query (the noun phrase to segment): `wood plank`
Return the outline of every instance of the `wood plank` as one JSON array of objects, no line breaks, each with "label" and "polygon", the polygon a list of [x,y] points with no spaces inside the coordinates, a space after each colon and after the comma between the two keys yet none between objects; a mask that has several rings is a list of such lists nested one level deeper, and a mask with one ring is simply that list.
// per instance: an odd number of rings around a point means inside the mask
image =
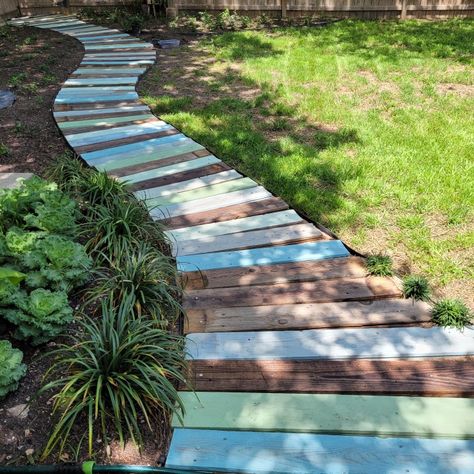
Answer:
[{"label": "wood plank", "polygon": [[260,361],[238,361],[220,360],[190,361],[187,378],[194,390],[203,391],[304,393],[325,393],[422,396],[451,397],[474,397],[474,358],[433,358],[428,360],[376,360],[314,361],[300,360],[282,361],[278,360]]},{"label": "wood plank", "polygon": [[124,65],[132,66],[149,65],[154,64],[155,60],[153,59],[147,59],[125,60],[113,60],[98,59],[94,60],[83,60],[80,65],[91,65],[106,66],[119,65],[117,66]]},{"label": "wood plank", "polygon": [[[230,192],[224,195],[221,195],[221,199],[217,199],[213,196],[177,204],[166,205],[150,210],[150,215],[159,220],[177,216],[217,209],[223,206],[255,201],[271,197],[271,195],[264,187],[258,186],[242,190]],[[186,269],[187,262],[180,265]],[[187,260],[195,256],[186,256],[185,259]],[[193,264],[193,270],[196,270],[196,266]],[[216,254],[211,254],[215,256]]]},{"label": "wood plank", "polygon": [[307,223],[283,226],[267,229],[261,229],[209,237],[194,240],[184,241],[179,241],[173,246],[175,255],[181,256],[231,250],[263,247],[271,245],[284,245],[317,240],[322,238],[322,233],[314,225]]},{"label": "wood plank", "polygon": [[114,93],[120,91],[120,92],[127,91],[135,91],[135,87],[128,85],[115,85],[111,86],[101,86],[79,87],[72,87],[64,88],[59,92],[58,96],[83,95],[92,95],[98,92],[106,94]]},{"label": "wood plank", "polygon": [[[176,173],[203,167],[209,165],[222,163],[219,159],[213,156],[204,157],[190,160],[179,161],[170,165],[164,166],[157,166],[153,169],[142,173],[138,173],[130,175],[122,176],[118,179],[133,185],[142,182],[150,183],[154,179],[173,175]],[[178,155],[182,160],[183,155]],[[169,158],[175,158],[174,156]]]},{"label": "wood plank", "polygon": [[89,79],[81,78],[71,78],[67,80],[64,84],[64,88],[80,86],[108,85],[122,85],[135,84],[138,80],[138,76],[123,76],[121,77],[116,77],[94,78]]},{"label": "wood plank", "polygon": [[55,104],[86,104],[93,103],[97,101],[106,102],[110,101],[111,102],[130,100],[137,99],[139,95],[135,92],[126,92],[122,93],[117,93],[113,95],[106,95],[84,96],[86,97],[78,96],[63,96],[55,98]]},{"label": "wood plank", "polygon": [[216,288],[283,283],[322,280],[337,278],[363,277],[367,275],[367,271],[364,259],[356,257],[349,257],[327,260],[295,262],[271,265],[259,265],[229,269],[208,270],[204,273],[198,271],[182,273],[182,280],[188,290],[207,288]]},{"label": "wood plank", "polygon": [[236,205],[226,206],[216,210],[194,213],[183,216],[179,216],[169,219],[164,219],[163,223],[169,230],[221,221],[231,219],[235,219],[288,209],[288,204],[281,199],[273,196],[272,197],[258,201]]},{"label": "wood plank", "polygon": [[401,297],[401,291],[390,278],[382,277],[369,277],[367,278],[343,278],[327,280],[319,280],[308,282],[295,282],[270,285],[260,285],[194,290],[187,291],[184,300],[185,308],[201,309],[230,307],[295,304],[332,302],[358,300],[362,301],[383,298]]},{"label": "wood plank", "polygon": [[255,265],[264,265],[304,261],[312,261],[330,258],[345,257],[349,256],[349,253],[341,241],[337,240],[332,241],[304,243],[280,247],[272,247],[244,250],[225,252],[218,252],[210,254],[187,256],[177,259],[178,267],[182,272],[191,271],[241,267],[245,267]]},{"label": "wood plank", "polygon": [[[462,438],[474,438],[474,399],[462,398],[447,398],[361,395],[259,393],[215,392],[181,392],[180,397],[185,406],[184,427],[193,428],[295,432],[332,433],[362,435]],[[181,426],[176,416],[173,419],[173,426],[177,427]]]},{"label": "wood plank", "polygon": [[470,356],[474,355],[474,329],[470,328],[462,332],[456,329],[411,327],[397,327],[393,328],[361,328],[321,329],[298,331],[225,332],[213,333],[197,333],[186,336],[187,359],[226,359],[243,360],[247,359],[266,360],[276,359],[281,360],[307,359],[311,360],[338,359],[384,359]]},{"label": "wood plank", "polygon": [[140,112],[145,114],[150,112],[147,106],[141,105],[137,105],[135,106],[127,106],[106,108],[90,109],[77,110],[73,111],[72,110],[55,112],[53,114],[56,120],[73,120],[99,116],[100,117],[119,116],[125,114],[136,113]]},{"label": "wood plank", "polygon": [[83,130],[87,128],[92,130],[101,128],[102,127],[110,127],[117,126],[117,124],[123,125],[129,123],[152,123],[157,120],[154,115],[147,113],[142,113],[133,115],[125,114],[118,116],[113,115],[110,117],[101,118],[103,117],[81,120],[73,120],[59,121],[58,125],[60,129],[64,131],[64,133],[82,133],[77,130]]},{"label": "wood plank", "polygon": [[[202,148],[191,152],[180,154],[175,154],[165,159],[149,160],[145,162],[119,168],[115,169],[109,173],[116,177],[122,177],[155,169],[159,167],[192,160],[199,158],[209,157],[213,155],[205,149]],[[133,185],[139,189],[144,189],[150,187],[142,182]],[[173,178],[167,177],[168,180]]]},{"label": "wood plank", "polygon": [[80,104],[54,104],[54,114],[58,112],[87,110],[98,109],[120,108],[125,107],[133,107],[143,105],[139,100],[125,100],[121,101],[100,102]]},{"label": "wood plank", "polygon": [[363,436],[344,436],[301,433],[287,433],[191,429],[177,428],[174,432],[166,463],[166,468],[183,469],[192,469],[259,474],[343,474],[354,473],[373,474],[406,473],[429,474],[469,474],[472,470],[474,441],[453,439],[403,438],[386,438]]},{"label": "wood plank", "polygon": [[[305,222],[293,209],[256,216],[219,222],[184,228],[173,231],[167,233],[170,239],[181,240],[185,241],[241,232],[260,229],[266,229],[283,225],[298,224]],[[167,189],[174,190],[171,186],[157,189]]]},{"label": "wood plank", "polygon": [[74,71],[73,75],[112,75],[117,74],[136,75],[140,75],[144,73],[147,68],[134,68],[126,67],[120,68],[114,67],[116,68],[108,67],[110,68],[105,67],[101,68],[89,67],[80,67]]},{"label": "wood plank", "polygon": [[146,201],[151,205],[156,206],[166,206],[194,201],[205,198],[214,196],[227,194],[236,191],[241,191],[254,188],[258,186],[258,184],[250,178],[242,177],[241,178],[200,187],[187,191],[178,192],[171,195],[150,198]]},{"label": "wood plank", "polygon": [[243,176],[234,170],[229,170],[200,177],[193,179],[158,187],[154,187],[143,190],[137,191],[134,193],[137,198],[146,200],[161,197],[171,196],[177,193],[199,189],[211,185],[234,180],[241,178]]},{"label": "wood plank", "polygon": [[188,309],[186,313],[184,333],[205,332],[257,331],[264,330],[294,330],[330,328],[410,325],[431,322],[431,307],[425,303],[401,299],[383,299],[383,300],[296,304],[286,304],[275,306],[263,306],[210,308],[204,309]]}]

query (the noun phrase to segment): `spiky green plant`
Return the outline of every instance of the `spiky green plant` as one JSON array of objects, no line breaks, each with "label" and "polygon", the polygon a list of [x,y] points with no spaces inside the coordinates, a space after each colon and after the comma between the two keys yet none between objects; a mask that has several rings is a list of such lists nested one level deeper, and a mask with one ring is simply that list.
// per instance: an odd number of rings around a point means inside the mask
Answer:
[{"label": "spiky green plant", "polygon": [[406,277],[403,282],[403,293],[406,299],[410,298],[416,300],[426,301],[430,298],[431,294],[430,286],[428,281],[425,277],[416,275],[411,275]]},{"label": "spiky green plant", "polygon": [[435,323],[441,326],[448,327],[455,327],[460,329],[471,323],[473,316],[467,306],[462,301],[455,299],[443,299],[435,304],[432,311],[432,318]]},{"label": "spiky green plant", "polygon": [[392,260],[389,256],[385,255],[369,255],[366,260],[366,266],[369,274],[376,276],[393,276],[393,265]]},{"label": "spiky green plant", "polygon": [[[75,424],[84,417],[87,421],[88,450],[92,453],[93,439],[100,434],[106,443],[116,437],[122,444],[129,439],[141,446],[143,439],[142,429],[147,428],[152,431],[160,416],[176,413],[180,418],[184,409],[175,385],[185,382],[184,370],[185,366],[182,337],[174,335],[157,327],[151,319],[137,317],[134,311],[133,298],[126,294],[118,309],[110,299],[102,301],[102,317],[93,319],[86,316],[79,320],[79,327],[70,344],[64,344],[54,351],[55,361],[46,374],[46,383],[39,393],[53,390],[53,413],[58,417],[43,453],[44,458],[54,450],[62,451]],[[141,426],[140,419],[144,419],[145,426]]]},{"label": "spiky green plant", "polygon": [[123,300],[126,294],[130,295],[136,311],[138,315],[145,314],[149,315],[166,326],[175,322],[181,312],[181,307],[178,302],[180,293],[176,268],[172,260],[143,241],[136,246],[131,246],[122,241],[122,249],[112,258],[103,254],[104,266],[94,271],[95,286],[89,290],[86,296],[86,304],[102,299],[106,295],[110,295],[116,306]]}]

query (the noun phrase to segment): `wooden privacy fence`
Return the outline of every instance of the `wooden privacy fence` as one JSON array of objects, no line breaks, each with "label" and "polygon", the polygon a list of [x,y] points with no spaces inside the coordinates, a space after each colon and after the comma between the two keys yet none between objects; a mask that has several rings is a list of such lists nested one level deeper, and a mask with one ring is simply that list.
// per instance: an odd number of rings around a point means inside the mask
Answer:
[{"label": "wooden privacy fence", "polygon": [[0,18],[8,18],[16,16],[19,14],[19,1],[17,0],[0,0]]}]

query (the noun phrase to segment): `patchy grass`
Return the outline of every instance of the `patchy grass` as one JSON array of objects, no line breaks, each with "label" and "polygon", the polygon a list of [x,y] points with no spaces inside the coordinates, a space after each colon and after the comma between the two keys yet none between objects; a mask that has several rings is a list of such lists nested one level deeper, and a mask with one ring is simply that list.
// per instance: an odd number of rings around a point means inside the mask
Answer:
[{"label": "patchy grass", "polygon": [[352,246],[366,253],[389,252],[399,272],[425,274],[436,287],[466,299],[473,293],[474,197],[473,141],[474,123],[472,116],[474,81],[472,66],[474,30],[472,21],[451,20],[444,22],[386,22],[342,21],[325,28],[289,28],[256,32],[233,32],[189,43],[186,48],[161,52],[157,65],[141,84],[142,95],[155,112],[213,151],[217,155],[288,201],[293,206],[331,229]]}]

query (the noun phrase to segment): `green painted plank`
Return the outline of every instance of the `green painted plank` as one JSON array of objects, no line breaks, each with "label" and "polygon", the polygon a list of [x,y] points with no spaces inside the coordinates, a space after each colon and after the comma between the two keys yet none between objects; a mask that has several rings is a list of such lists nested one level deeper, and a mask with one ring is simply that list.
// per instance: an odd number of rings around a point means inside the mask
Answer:
[{"label": "green painted plank", "polygon": [[155,116],[151,114],[142,115],[135,115],[115,117],[98,119],[82,120],[73,121],[65,122],[61,122],[57,125],[63,130],[66,130],[78,128],[89,127],[97,127],[110,125],[125,122],[145,120],[149,120],[154,118],[157,120]]},{"label": "green painted plank", "polygon": [[155,206],[160,206],[192,201],[198,199],[225,194],[230,192],[242,190],[259,186],[256,182],[249,178],[243,178],[207,186],[200,188],[175,194],[170,196],[150,199],[146,202],[150,205]]},{"label": "green painted plank", "polygon": [[[350,434],[355,435],[363,435],[456,438],[474,438],[474,399],[421,397],[319,394],[255,393],[218,392],[180,392],[180,397],[185,406],[184,427],[189,428],[239,430]],[[177,427],[181,426],[177,417],[173,417],[173,426]]]},{"label": "green painted plank", "polygon": [[165,467],[179,469],[191,469],[258,474],[389,474],[401,473],[424,474],[472,474],[474,463],[474,440],[412,438],[383,438],[364,436],[345,436],[302,433],[284,433],[187,429],[179,428],[174,431]]},{"label": "green painted plank", "polygon": [[304,221],[294,210],[285,210],[283,211],[260,215],[220,222],[200,225],[198,226],[182,228],[167,232],[168,236],[179,241],[185,241],[228,234],[278,226],[283,225],[295,224]]}]

